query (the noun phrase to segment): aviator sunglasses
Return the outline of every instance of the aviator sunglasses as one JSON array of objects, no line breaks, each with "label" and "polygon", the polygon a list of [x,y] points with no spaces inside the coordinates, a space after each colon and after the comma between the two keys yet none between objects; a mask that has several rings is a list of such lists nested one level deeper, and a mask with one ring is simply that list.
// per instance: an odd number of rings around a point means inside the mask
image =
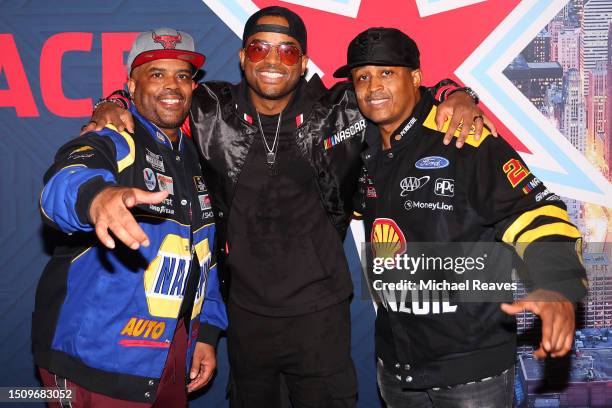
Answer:
[{"label": "aviator sunglasses", "polygon": [[245,49],[246,56],[251,62],[256,63],[265,59],[270,52],[272,48],[276,48],[281,61],[285,65],[290,66],[295,65],[303,54],[297,46],[290,44],[283,44],[273,45],[269,43],[261,41],[252,41]]}]

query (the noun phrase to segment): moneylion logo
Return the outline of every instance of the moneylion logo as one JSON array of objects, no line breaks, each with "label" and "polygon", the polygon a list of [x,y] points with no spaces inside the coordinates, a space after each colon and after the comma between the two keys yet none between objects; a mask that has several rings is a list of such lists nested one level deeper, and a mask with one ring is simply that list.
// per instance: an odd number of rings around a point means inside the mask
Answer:
[{"label": "moneylion logo", "polygon": [[433,211],[453,211],[454,209],[452,204],[447,204],[443,202],[437,201],[439,202],[423,202],[419,201],[407,200],[404,204],[404,208],[407,212],[413,209],[425,209]]},{"label": "moneylion logo", "polygon": [[400,196],[403,197],[407,195],[407,193],[414,191],[420,188],[426,184],[430,180],[430,176],[424,176],[419,178],[415,177],[406,177],[400,181],[400,187],[402,190]]}]

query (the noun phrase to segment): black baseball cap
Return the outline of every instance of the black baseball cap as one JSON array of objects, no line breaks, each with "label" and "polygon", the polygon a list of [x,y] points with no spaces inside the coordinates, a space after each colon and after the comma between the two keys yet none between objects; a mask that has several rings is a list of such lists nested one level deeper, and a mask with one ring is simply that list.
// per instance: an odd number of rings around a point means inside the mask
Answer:
[{"label": "black baseball cap", "polygon": [[412,69],[416,69],[420,68],[420,53],[415,41],[401,31],[394,28],[374,27],[366,30],[360,33],[350,42],[347,53],[347,64],[341,67],[334,72],[333,76],[337,78],[345,78],[350,77],[352,68],[368,65],[389,66],[404,66]]},{"label": "black baseball cap", "polygon": [[[242,49],[247,46],[246,42],[249,37],[258,32],[274,32],[289,35],[297,40],[302,50],[303,55],[307,53],[307,33],[305,25],[301,17],[292,11],[284,7],[276,6],[269,6],[261,9],[249,17],[245,25],[242,38]],[[288,27],[275,24],[257,24],[258,19],[266,16],[279,16],[284,18],[288,23]]]}]

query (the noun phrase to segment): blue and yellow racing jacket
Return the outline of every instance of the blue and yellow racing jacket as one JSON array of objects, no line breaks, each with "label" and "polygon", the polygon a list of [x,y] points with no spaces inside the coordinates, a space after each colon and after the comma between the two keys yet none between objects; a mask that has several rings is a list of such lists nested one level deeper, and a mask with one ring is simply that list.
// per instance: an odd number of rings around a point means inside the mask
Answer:
[{"label": "blue and yellow racing jacket", "polygon": [[[189,369],[196,340],[215,345],[219,333],[227,327],[226,309],[220,295],[216,264],[212,255],[215,229],[208,190],[200,168],[198,153],[192,141],[182,134],[175,145],[154,125],[132,109],[135,120],[135,133],[119,132],[112,127],[74,139],[59,149],[54,163],[45,176],[45,185],[41,195],[40,208],[45,221],[64,233],[42,275],[37,289],[32,331],[35,364],[91,390],[122,399],[147,402],[153,402],[179,317],[184,317],[190,336],[186,362]],[[150,240],[150,246],[133,251],[117,241],[117,247],[110,251],[98,241],[88,216],[90,202],[103,189],[113,185],[139,188],[146,191],[168,191],[169,195],[163,202],[155,205],[142,204],[132,209],[132,213]]]}]

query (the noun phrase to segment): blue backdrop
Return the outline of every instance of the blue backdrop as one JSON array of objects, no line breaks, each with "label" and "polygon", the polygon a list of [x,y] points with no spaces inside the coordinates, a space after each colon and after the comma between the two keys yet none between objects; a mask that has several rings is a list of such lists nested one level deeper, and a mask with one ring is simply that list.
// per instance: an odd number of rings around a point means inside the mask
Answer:
[{"label": "blue backdrop", "polygon": [[[90,98],[95,102],[103,93],[103,50],[102,41],[103,33],[136,32],[160,26],[169,26],[190,32],[194,37],[199,51],[207,55],[205,80],[218,79],[237,82],[240,76],[237,55],[240,39],[200,0],[183,0],[179,2],[110,0],[85,2],[77,0],[50,1],[40,0],[0,0],[0,135],[2,139],[0,150],[0,186],[2,205],[0,239],[0,386],[39,386],[31,356],[30,328],[36,284],[49,255],[52,236],[43,230],[37,207],[43,173],[50,164],[57,148],[69,139],[75,137],[88,116],[57,96],[62,92],[68,100]],[[351,306],[353,322],[352,350],[360,384],[359,405],[363,407],[375,407],[379,405],[375,382],[372,332],[374,313],[371,302],[361,301],[357,295]],[[218,373],[211,387],[192,401],[191,406],[226,407],[225,389],[228,373],[225,339],[221,339],[218,351]],[[56,45],[51,40],[57,33],[79,32],[78,37],[87,40],[91,35],[91,48],[83,51],[69,51],[60,56],[59,62],[53,71],[53,56]],[[354,244],[350,236],[345,244],[350,261],[355,287],[359,290],[359,264]],[[53,83],[62,85],[54,90]],[[20,110],[9,105],[20,105]]]}]

